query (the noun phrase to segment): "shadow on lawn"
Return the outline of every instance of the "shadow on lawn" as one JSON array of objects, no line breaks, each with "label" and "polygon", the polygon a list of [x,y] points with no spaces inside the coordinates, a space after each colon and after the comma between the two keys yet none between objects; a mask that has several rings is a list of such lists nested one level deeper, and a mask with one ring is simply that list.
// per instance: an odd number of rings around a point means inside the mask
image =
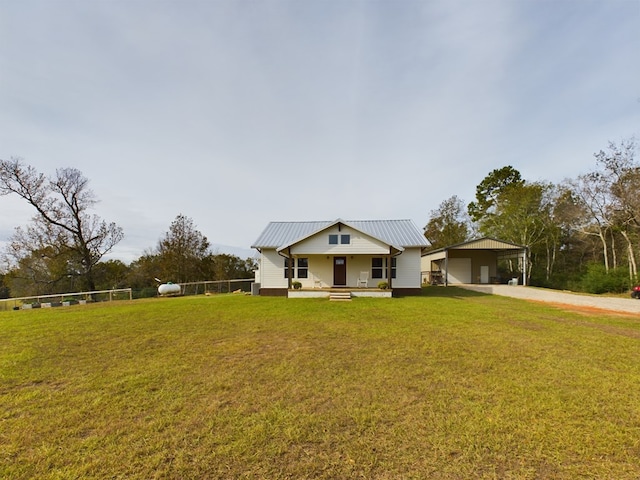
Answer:
[{"label": "shadow on lawn", "polygon": [[425,297],[440,298],[455,298],[470,297],[487,296],[488,294],[453,286],[427,286],[422,288],[421,296]]}]

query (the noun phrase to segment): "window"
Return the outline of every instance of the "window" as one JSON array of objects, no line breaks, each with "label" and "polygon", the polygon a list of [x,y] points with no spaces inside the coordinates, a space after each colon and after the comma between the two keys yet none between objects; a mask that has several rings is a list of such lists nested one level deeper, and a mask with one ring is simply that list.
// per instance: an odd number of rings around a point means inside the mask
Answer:
[{"label": "window", "polygon": [[[372,258],[372,268],[371,273],[373,279],[380,279],[387,278],[388,263],[388,259],[384,258]],[[392,279],[396,278],[396,258],[392,256],[391,261],[391,277]]]},{"label": "window", "polygon": [[298,260],[298,264],[297,277],[300,278],[308,278],[308,258],[299,258]]},{"label": "window", "polygon": [[[292,269],[292,278],[308,278],[308,258],[297,258],[297,272],[296,269],[296,258],[291,259],[292,263],[291,265]],[[289,258],[284,258],[284,278],[288,278]]]},{"label": "window", "polygon": [[330,234],[329,237],[329,244],[332,245],[337,245],[338,243],[338,235],[336,234]]},{"label": "window", "polygon": [[372,258],[372,278],[375,279],[380,279],[384,278],[383,275],[383,259],[381,258]]},{"label": "window", "polygon": [[350,244],[350,235],[348,234],[342,234],[341,236],[340,243],[343,244]]}]

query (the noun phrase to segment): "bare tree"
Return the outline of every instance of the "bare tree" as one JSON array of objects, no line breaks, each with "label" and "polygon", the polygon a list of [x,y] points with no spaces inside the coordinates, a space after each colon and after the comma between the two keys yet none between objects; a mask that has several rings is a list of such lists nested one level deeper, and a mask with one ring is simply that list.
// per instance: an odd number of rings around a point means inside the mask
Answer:
[{"label": "bare tree", "polygon": [[88,187],[89,180],[78,170],[73,168],[58,169],[53,177],[48,177],[38,172],[31,166],[23,164],[20,159],[13,158],[9,160],[0,160],[0,195],[16,194],[34,207],[37,213],[32,219],[32,223],[27,230],[17,232],[13,242],[14,247],[19,243],[23,248],[16,250],[17,256],[24,258],[27,251],[50,251],[68,257],[69,274],[81,277],[88,289],[95,290],[95,281],[93,275],[93,268],[124,236],[122,228],[113,223],[108,223],[88,211],[98,202],[95,195]]},{"label": "bare tree", "polygon": [[605,173],[610,180],[610,191],[612,202],[612,208],[616,229],[625,239],[630,278],[637,278],[638,272],[634,244],[637,240],[640,232],[640,199],[638,193],[640,189],[640,167],[634,157],[638,146],[634,138],[628,140],[624,140],[618,145],[610,141],[607,152],[602,150],[595,154],[597,164],[602,167]]},{"label": "bare tree", "polygon": [[597,236],[601,243],[605,270],[617,267],[617,250],[615,244],[616,235],[620,234],[625,240],[630,274],[633,278],[637,273],[634,244],[634,237],[637,237],[640,229],[640,202],[638,195],[640,184],[640,167],[634,160],[634,153],[636,149],[635,139],[624,141],[618,146],[611,141],[607,152],[601,150],[594,155],[596,159],[596,169],[586,174],[581,175],[574,181],[570,182],[571,189],[587,214],[580,229],[581,233]]},{"label": "bare tree", "polygon": [[579,228],[580,232],[587,235],[596,235],[601,242],[603,258],[605,269],[608,272],[610,268],[609,257],[609,244],[607,236],[614,224],[612,216],[611,180],[602,172],[595,171],[585,174],[579,175],[576,180],[569,181],[568,184],[579,204],[587,214],[583,217],[584,222]]}]

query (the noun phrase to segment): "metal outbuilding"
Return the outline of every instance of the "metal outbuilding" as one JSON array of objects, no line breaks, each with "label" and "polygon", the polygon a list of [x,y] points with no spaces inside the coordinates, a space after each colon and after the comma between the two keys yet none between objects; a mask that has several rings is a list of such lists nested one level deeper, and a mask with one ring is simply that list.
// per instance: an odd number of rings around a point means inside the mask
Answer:
[{"label": "metal outbuilding", "polygon": [[[501,283],[518,284],[527,285],[527,247],[489,237],[484,237],[458,244],[426,252],[421,256],[422,284],[480,284]],[[510,260],[515,262],[520,275],[508,279],[500,278],[498,271],[498,263],[502,260]]]}]

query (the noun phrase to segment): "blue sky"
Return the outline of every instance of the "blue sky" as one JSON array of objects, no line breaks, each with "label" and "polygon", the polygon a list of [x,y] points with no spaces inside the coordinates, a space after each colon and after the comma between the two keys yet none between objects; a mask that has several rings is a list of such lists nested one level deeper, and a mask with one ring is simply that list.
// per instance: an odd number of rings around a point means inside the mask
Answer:
[{"label": "blue sky", "polygon": [[[178,214],[186,214],[213,244],[242,248],[230,252],[244,254],[269,221],[410,218],[421,228],[442,201],[454,195],[472,202],[476,185],[493,169],[512,164],[527,180],[559,182],[594,168],[593,154],[611,142],[640,135],[640,0],[389,0],[373,1],[197,0],[0,0],[0,158],[19,157],[46,174],[64,166],[82,170],[100,201],[95,213],[124,227],[125,237],[110,256],[129,262],[155,246]],[[0,244],[7,241],[16,226],[27,224],[34,212],[16,198],[0,197]]]}]

